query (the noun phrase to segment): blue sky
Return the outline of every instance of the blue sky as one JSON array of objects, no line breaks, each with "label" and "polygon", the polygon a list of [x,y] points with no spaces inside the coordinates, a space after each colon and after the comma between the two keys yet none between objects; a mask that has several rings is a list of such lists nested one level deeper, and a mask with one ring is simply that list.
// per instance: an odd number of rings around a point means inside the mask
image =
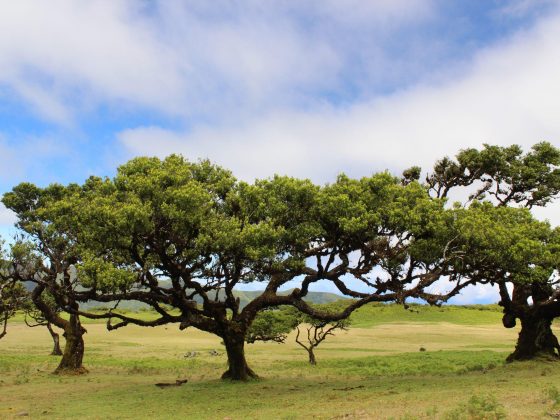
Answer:
[{"label": "blue sky", "polygon": [[[560,2],[540,0],[348,0],[142,1],[136,0],[43,2],[20,0],[0,5],[0,190],[6,191],[19,182],[30,181],[43,186],[52,182],[80,182],[92,174],[113,176],[117,165],[134,156],[180,153],[192,159],[209,158],[233,170],[243,180],[270,176],[276,172],[327,182],[343,171],[358,176],[386,169],[397,172],[416,163],[428,168],[438,158],[481,143],[530,145],[543,139],[560,145],[560,119],[557,112],[560,95]],[[8,232],[14,217],[0,208],[0,232]],[[557,223],[558,206],[539,212]],[[469,297],[478,301],[488,296]]]}]

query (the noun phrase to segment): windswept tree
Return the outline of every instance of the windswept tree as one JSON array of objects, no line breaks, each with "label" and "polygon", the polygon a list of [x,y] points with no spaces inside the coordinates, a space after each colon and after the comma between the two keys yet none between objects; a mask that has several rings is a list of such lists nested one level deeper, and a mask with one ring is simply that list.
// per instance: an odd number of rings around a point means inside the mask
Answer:
[{"label": "windswept tree", "polygon": [[[4,195],[2,201],[6,207],[14,211],[18,219],[17,224],[23,235],[20,240],[11,246],[10,275],[21,284],[33,285],[29,297],[45,321],[64,330],[65,345],[61,360],[54,373],[63,374],[78,374],[88,372],[83,366],[84,344],[83,336],[87,331],[82,325],[78,314],[79,304],[75,294],[80,287],[76,274],[75,264],[79,261],[75,239],[66,233],[56,229],[47,210],[50,202],[60,202],[75,186],[64,187],[55,185],[42,189],[28,183],[22,183]],[[68,318],[61,316],[61,310],[67,313]]]},{"label": "windswept tree", "polygon": [[[461,151],[455,159],[445,158],[437,162],[432,173],[426,178],[426,186],[432,195],[441,198],[457,195],[467,198],[466,204],[458,206],[455,211],[457,234],[455,243],[464,250],[464,258],[457,260],[452,269],[454,286],[449,292],[431,296],[434,301],[444,301],[460,292],[464,287],[481,284],[492,284],[498,287],[504,314],[503,325],[508,328],[514,327],[517,319],[521,321],[521,329],[515,351],[509,356],[508,360],[531,359],[541,354],[560,356],[558,342],[551,329],[552,320],[560,314],[560,291],[558,287],[559,251],[558,228],[552,229],[548,223],[539,222],[532,217],[528,210],[536,206],[545,206],[556,198],[560,192],[560,150],[544,142],[535,145],[525,154],[519,146],[502,147],[485,145],[482,150],[468,149]],[[419,177],[419,171],[414,168],[405,173],[405,181]]]},{"label": "windswept tree", "polygon": [[[192,327],[218,335],[226,346],[229,368],[222,377],[241,380],[256,376],[245,360],[244,345],[250,326],[261,311],[282,305],[290,305],[316,319],[335,321],[346,318],[356,309],[372,301],[393,302],[417,295],[432,278],[410,270],[403,278],[370,276],[374,268],[385,260],[388,270],[402,258],[395,250],[414,241],[414,266],[441,266],[442,257],[433,250],[446,243],[447,218],[441,200],[431,199],[416,181],[402,186],[399,180],[384,172],[357,181],[341,175],[334,184],[319,187],[308,181],[279,176],[249,184],[237,181],[230,172],[207,162],[191,163],[177,155],[164,159],[137,158],[120,167],[114,179],[91,178],[84,184],[59,200],[46,203],[51,227],[67,238],[74,238],[79,247],[78,277],[82,290],[77,300],[95,299],[100,302],[135,300],[147,303],[157,312],[159,318],[149,321],[111,311],[94,315],[73,308],[73,313],[110,320],[109,330],[133,323],[145,327],[177,322],[182,329]],[[342,294],[355,298],[337,313],[326,312],[305,302],[310,287],[321,281],[332,283]],[[238,284],[261,281],[264,291],[242,309],[232,291]],[[286,284],[297,285],[287,296],[278,292]]]}]

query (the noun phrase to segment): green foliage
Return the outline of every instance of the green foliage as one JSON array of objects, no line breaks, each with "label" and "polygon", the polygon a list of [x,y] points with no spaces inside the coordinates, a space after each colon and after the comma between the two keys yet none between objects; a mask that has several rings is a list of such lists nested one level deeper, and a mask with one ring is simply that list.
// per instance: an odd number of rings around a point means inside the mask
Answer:
[{"label": "green foliage", "polygon": [[473,395],[467,402],[462,404],[457,408],[445,414],[445,419],[452,420],[496,420],[505,419],[507,416],[503,405],[499,403],[494,395],[490,394],[486,395]]},{"label": "green foliage", "polygon": [[102,292],[110,292],[128,289],[137,279],[133,272],[125,270],[120,270],[112,264],[100,258],[96,258],[90,254],[85,254],[82,261],[77,270],[77,274],[80,279],[80,284],[85,287],[89,287],[98,286]]},{"label": "green foliage", "polygon": [[28,293],[23,284],[17,282],[13,275],[13,267],[14,261],[9,253],[4,248],[4,243],[0,239],[0,339],[6,335],[7,327],[7,323],[10,318],[14,317],[17,311],[23,310],[26,308],[29,298]]},{"label": "green foliage", "polygon": [[[548,222],[542,222],[534,219],[528,210],[508,207],[495,207],[488,203],[475,202],[467,209],[456,209],[456,224],[465,257],[462,262],[467,271],[474,270],[485,274],[485,278],[489,280],[507,279],[516,283],[529,283],[538,282],[546,284],[554,272],[560,265],[560,244],[556,231],[552,230]],[[456,267],[459,272],[461,267]]]},{"label": "green foliage", "polygon": [[299,325],[299,319],[297,315],[293,310],[283,309],[277,309],[275,310],[269,310],[261,311],[257,316],[250,327],[246,335],[246,341],[249,343],[253,343],[257,341],[272,341],[284,344],[287,334]]},{"label": "green foliage", "polygon": [[16,311],[23,309],[27,299],[28,293],[22,284],[13,281],[7,282],[0,282],[0,306],[0,318],[2,321],[15,315]]},{"label": "green foliage", "polygon": [[414,166],[412,167],[407,169],[403,171],[402,182],[405,185],[411,182],[419,180],[421,175],[421,168],[418,166]]},{"label": "green foliage", "polygon": [[472,194],[472,198],[483,199],[489,196],[502,205],[510,203],[522,204],[528,207],[547,205],[560,191],[560,150],[545,141],[533,146],[530,152],[524,154],[520,146],[516,145],[507,147],[484,145],[483,150],[471,149],[466,149],[457,154],[457,161],[447,158],[438,161],[434,168],[434,172],[428,178],[428,185],[440,196],[446,196],[450,188],[469,186],[480,180],[485,184]]},{"label": "green foliage", "polygon": [[[240,268],[231,266],[230,270],[242,270],[240,281],[253,281],[262,267],[274,267],[281,263],[280,254],[302,248],[301,237],[309,238],[308,226],[300,219],[309,217],[295,202],[305,206],[316,188],[311,183],[278,177],[252,186],[237,182],[229,172],[206,161],[191,163],[178,156],[171,156],[162,161],[154,158],[137,158],[120,167],[118,173],[111,186],[99,180],[91,180],[75,204],[80,206],[80,217],[77,223],[83,238],[82,243],[92,253],[105,255],[104,260],[113,263],[118,270],[138,271],[139,262],[141,272],[151,271],[170,277],[177,276],[169,266],[176,263],[192,271],[192,278],[200,276],[202,284],[210,280],[216,275],[210,259],[220,259],[226,265],[236,264]],[[122,282],[121,276],[96,276],[98,284]],[[299,266],[303,263],[300,257],[285,260],[287,266]]]}]

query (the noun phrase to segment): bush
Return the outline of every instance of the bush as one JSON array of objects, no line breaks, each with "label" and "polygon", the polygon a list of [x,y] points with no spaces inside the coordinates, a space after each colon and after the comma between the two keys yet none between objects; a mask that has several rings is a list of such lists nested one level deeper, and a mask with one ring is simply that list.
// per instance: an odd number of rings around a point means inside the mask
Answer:
[{"label": "bush", "polygon": [[473,395],[467,402],[460,405],[460,406],[446,414],[445,419],[452,420],[474,419],[479,420],[498,420],[506,418],[506,413],[504,407],[497,401],[495,396],[491,395]]}]

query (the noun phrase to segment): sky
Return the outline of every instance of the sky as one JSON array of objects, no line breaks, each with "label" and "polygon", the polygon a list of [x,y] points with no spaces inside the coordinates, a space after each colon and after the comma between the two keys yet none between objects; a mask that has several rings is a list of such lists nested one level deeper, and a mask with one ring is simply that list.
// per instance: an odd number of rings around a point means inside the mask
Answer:
[{"label": "sky", "polygon": [[[483,143],[503,145],[520,144],[526,149],[543,139],[560,147],[560,2],[547,0],[475,0],[456,2],[445,0],[187,0],[37,1],[19,0],[0,4],[0,193],[25,180],[43,186],[53,183],[83,182],[90,175],[113,176],[118,166],[134,156],[179,153],[190,159],[207,158],[230,169],[241,179],[267,178],[276,173],[309,178],[320,183],[333,181],[340,172],[359,177],[386,169],[396,174],[415,164],[428,170],[436,160],[466,147],[481,147]],[[458,303],[496,301],[495,290],[478,288],[463,295]],[[0,206],[0,233],[11,235],[14,216]],[[560,205],[537,211],[537,216],[560,224]]]}]

